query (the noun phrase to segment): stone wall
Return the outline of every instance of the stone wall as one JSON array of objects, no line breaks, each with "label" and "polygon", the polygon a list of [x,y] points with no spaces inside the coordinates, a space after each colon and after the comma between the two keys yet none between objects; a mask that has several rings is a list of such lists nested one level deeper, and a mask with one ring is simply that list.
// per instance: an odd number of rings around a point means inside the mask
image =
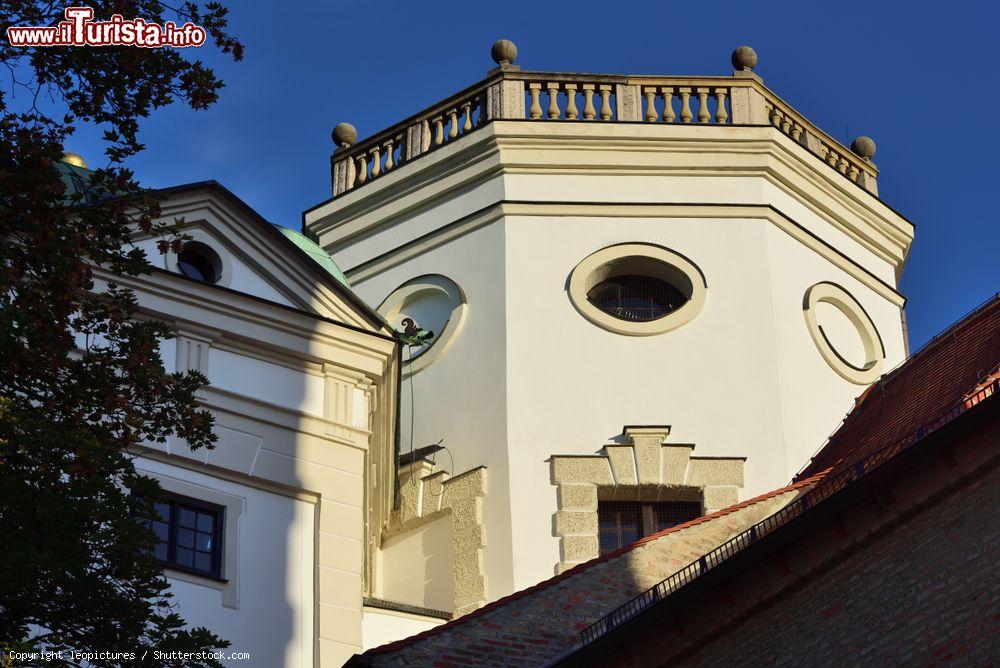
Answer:
[{"label": "stone wall", "polygon": [[745,457],[692,457],[695,445],[664,443],[671,430],[669,426],[627,426],[623,428],[622,444],[605,445],[600,455],[554,455],[550,458],[552,482],[558,486],[558,509],[553,520],[553,532],[560,540],[560,560],[555,569],[557,574],[599,556],[598,500],[677,501],[696,501],[701,503],[703,513],[707,514],[737,503],[739,489],[743,486]]}]

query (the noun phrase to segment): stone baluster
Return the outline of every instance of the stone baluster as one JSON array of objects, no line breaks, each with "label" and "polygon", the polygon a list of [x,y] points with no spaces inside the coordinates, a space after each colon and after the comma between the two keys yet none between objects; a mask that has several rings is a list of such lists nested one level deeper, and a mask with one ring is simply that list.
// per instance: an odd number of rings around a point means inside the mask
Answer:
[{"label": "stone baluster", "polygon": [[848,178],[852,181],[857,182],[860,171],[855,165],[850,165],[848,172]]},{"label": "stone baluster", "polygon": [[686,124],[691,122],[693,116],[690,104],[691,89],[686,87],[678,88],[682,101],[681,112],[680,116],[682,123]]},{"label": "stone baluster", "polygon": [[394,158],[395,143],[395,138],[390,138],[385,142],[384,146],[386,153],[385,171],[391,171],[395,165]]},{"label": "stone baluster", "polygon": [[361,185],[367,181],[368,173],[368,168],[366,156],[364,153],[355,157],[356,165],[356,184]]},{"label": "stone baluster", "polygon": [[600,113],[601,119],[605,121],[611,120],[612,116],[612,112],[610,104],[611,86],[609,85],[600,85],[599,88],[601,96],[602,102]]},{"label": "stone baluster", "polygon": [[782,119],[782,113],[777,108],[773,108],[770,116],[772,124],[774,127],[780,130]]},{"label": "stone baluster", "polygon": [[473,111],[472,108],[473,106],[471,101],[467,101],[462,106],[464,114],[463,132],[468,132],[473,128],[472,115]]},{"label": "stone baluster", "polygon": [[595,90],[595,84],[583,84],[582,87],[585,99],[585,103],[583,115],[585,120],[593,120],[596,116],[596,111],[593,102],[593,98]]},{"label": "stone baluster", "polygon": [[529,83],[529,90],[531,98],[531,103],[529,111],[529,117],[532,119],[539,119],[542,115],[542,110],[539,102],[539,98],[541,87],[541,83]]},{"label": "stone baluster", "polygon": [[458,118],[458,108],[453,108],[448,112],[449,118],[449,132],[448,134],[449,140],[455,138],[459,135]]},{"label": "stone baluster", "polygon": [[434,128],[433,144],[436,146],[440,146],[444,141],[444,121],[443,116],[437,116],[432,121]]},{"label": "stone baluster", "polygon": [[708,100],[709,88],[697,88],[696,92],[698,96],[699,104],[698,118],[701,124],[707,124],[711,118],[708,106]]},{"label": "stone baluster", "polygon": [[547,92],[549,101],[547,111],[548,118],[553,119],[559,118],[561,113],[558,103],[559,84],[556,82],[549,82],[547,85]]},{"label": "stone baluster", "polygon": [[717,106],[716,110],[715,119],[716,124],[725,125],[728,119],[728,114],[726,110],[726,104],[727,90],[724,88],[716,88],[715,93]]},{"label": "stone baluster", "polygon": [[838,162],[839,157],[832,147],[826,146],[826,162],[831,166],[835,168]]},{"label": "stone baluster", "polygon": [[577,84],[565,84],[564,87],[567,98],[567,102],[565,114],[567,119],[574,120],[579,117],[579,112],[576,103],[576,98]]},{"label": "stone baluster", "polygon": [[661,89],[662,97],[664,102],[663,119],[665,123],[673,123],[675,120],[675,115],[673,109],[673,87],[663,87]]},{"label": "stone baluster", "polygon": [[646,100],[646,107],[645,120],[648,122],[655,122],[658,118],[658,114],[654,102],[656,95],[656,88],[644,88],[643,93]]},{"label": "stone baluster", "polygon": [[371,177],[374,178],[380,175],[382,170],[381,167],[381,155],[379,146],[377,145],[371,149],[372,161]]}]

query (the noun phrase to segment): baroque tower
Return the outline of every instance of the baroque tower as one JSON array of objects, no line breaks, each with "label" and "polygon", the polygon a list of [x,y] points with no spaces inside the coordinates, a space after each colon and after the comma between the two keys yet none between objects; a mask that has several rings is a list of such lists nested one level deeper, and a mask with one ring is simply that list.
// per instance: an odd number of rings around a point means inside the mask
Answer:
[{"label": "baroque tower", "polygon": [[[846,148],[764,85],[749,46],[734,51],[732,76],[595,75],[521,71],[513,44],[503,39],[492,48],[496,65],[483,80],[362,141],[348,124],[337,125],[331,162],[333,198],[304,213],[305,228],[344,270],[354,290],[402,332],[406,317],[434,334],[428,344],[411,346],[404,357],[397,522],[369,527],[369,595],[459,612],[524,587],[599,554],[604,536],[599,505],[622,500],[695,504],[702,513],[784,484],[801,469],[870,382],[905,359],[904,299],[896,287],[912,240],[913,226],[878,198],[875,143],[863,136]],[[463,472],[480,481],[472,492],[457,493]],[[405,560],[409,582],[398,582],[388,571]],[[412,575],[413,563],[427,563],[423,579]],[[410,509],[407,484],[421,491]],[[451,524],[436,521],[447,505]],[[646,527],[658,519],[642,509]],[[447,453],[428,446],[442,439]]]}]

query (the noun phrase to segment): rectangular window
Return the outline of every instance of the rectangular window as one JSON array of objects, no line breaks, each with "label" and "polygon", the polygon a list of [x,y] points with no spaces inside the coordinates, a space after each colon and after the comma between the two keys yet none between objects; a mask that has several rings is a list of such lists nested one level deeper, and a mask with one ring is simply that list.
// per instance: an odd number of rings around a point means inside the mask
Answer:
[{"label": "rectangular window", "polygon": [[620,501],[599,501],[598,508],[600,551],[602,555],[620,549],[644,537],[701,516],[701,504],[697,502],[676,501],[654,502]]},{"label": "rectangular window", "polygon": [[177,495],[164,493],[156,501],[155,506],[157,517],[151,525],[159,540],[154,552],[156,559],[167,567],[221,580],[222,548],[222,526],[224,518],[224,507]]}]

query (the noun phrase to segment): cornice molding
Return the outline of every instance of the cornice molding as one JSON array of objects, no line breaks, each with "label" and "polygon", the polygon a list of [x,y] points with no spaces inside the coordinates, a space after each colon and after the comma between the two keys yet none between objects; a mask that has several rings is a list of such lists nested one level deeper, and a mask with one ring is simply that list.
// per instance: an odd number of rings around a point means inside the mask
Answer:
[{"label": "cornice molding", "polygon": [[345,272],[354,281],[360,284],[374,276],[484,226],[506,217],[522,216],[577,217],[643,217],[684,218],[761,219],[769,221],[787,234],[829,261],[894,305],[902,308],[906,302],[905,297],[892,286],[772,206],[760,204],[702,204],[680,203],[630,204],[603,202],[576,203],[501,201],[427,234]]},{"label": "cornice molding", "polygon": [[95,290],[102,291],[110,280],[135,291],[143,314],[172,323],[179,329],[197,328],[208,329],[219,334],[215,340],[219,345],[253,349],[258,357],[274,351],[277,362],[288,365],[290,358],[320,364],[335,359],[344,365],[353,364],[356,371],[380,377],[386,374],[396,343],[380,334],[365,332],[272,302],[254,299],[240,293],[218,289],[163,272],[142,276],[114,276],[101,270],[95,270]]},{"label": "cornice molding", "polygon": [[350,191],[305,213],[304,220],[331,252],[422,212],[498,177],[510,174],[583,174],[614,176],[636,174],[686,176],[755,177],[767,180],[876,256],[895,266],[898,275],[913,237],[913,225],[875,196],[842,178],[832,179],[827,167],[805,148],[773,127],[726,127],[683,125],[560,123],[534,123],[526,121],[498,121],[408,165],[404,165],[362,189]]}]

